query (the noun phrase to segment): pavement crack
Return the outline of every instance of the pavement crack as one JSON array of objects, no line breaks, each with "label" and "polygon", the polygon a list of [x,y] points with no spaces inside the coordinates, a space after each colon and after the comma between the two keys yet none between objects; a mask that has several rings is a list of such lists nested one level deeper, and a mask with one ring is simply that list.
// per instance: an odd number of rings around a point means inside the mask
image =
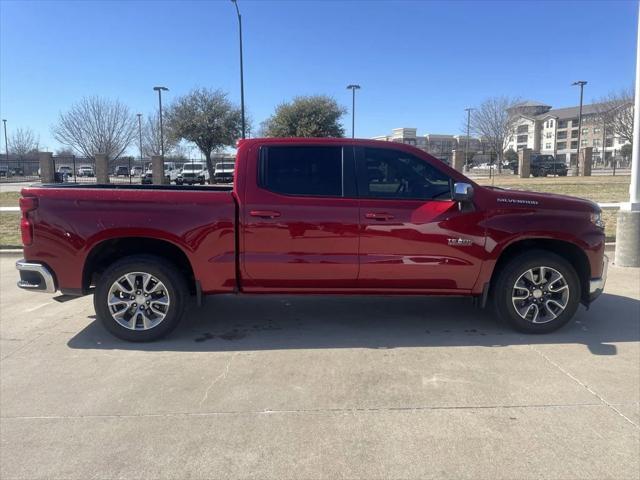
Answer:
[{"label": "pavement crack", "polygon": [[200,406],[207,400],[210,390],[221,380],[225,379],[228,375],[229,369],[233,360],[238,353],[234,353],[228,360],[222,373],[220,373],[217,377],[213,378],[209,385],[205,391],[202,398],[199,403]]},{"label": "pavement crack", "polygon": [[639,425],[624,414],[592,388],[590,386],[583,382],[545,354],[529,343],[529,347],[546,361],[572,380],[581,386],[599,400],[603,405],[607,407],[637,428],[640,429],[640,425]]},{"label": "pavement crack", "polygon": [[[571,404],[543,404],[533,405],[519,404],[455,406],[450,405],[434,406],[409,406],[387,407],[343,407],[308,409],[286,409],[236,410],[200,412],[176,412],[154,413],[119,414],[55,415],[8,415],[0,416],[1,420],[59,420],[127,418],[202,417],[240,415],[284,415],[288,414],[363,413],[434,411],[458,411],[491,410],[569,408],[609,408],[601,402],[595,403]],[[638,402],[626,404],[616,404],[620,406],[637,406]]]}]

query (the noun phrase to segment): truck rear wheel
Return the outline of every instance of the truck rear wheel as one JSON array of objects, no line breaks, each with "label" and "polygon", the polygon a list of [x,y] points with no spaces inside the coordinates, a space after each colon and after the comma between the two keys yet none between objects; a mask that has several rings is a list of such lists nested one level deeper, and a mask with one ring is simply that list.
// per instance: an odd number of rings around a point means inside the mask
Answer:
[{"label": "truck rear wheel", "polygon": [[500,317],[518,331],[529,333],[549,333],[561,327],[571,320],[578,308],[580,297],[580,282],[574,268],[560,256],[544,250],[534,250],[511,259],[501,270],[493,286],[493,298],[495,307]]},{"label": "truck rear wheel", "polygon": [[185,278],[175,267],[162,258],[150,255],[135,255],[121,259],[113,264],[101,275],[94,294],[94,305],[97,316],[107,330],[117,337],[129,341],[139,342],[152,341],[163,337],[172,331],[182,319],[188,294]]}]

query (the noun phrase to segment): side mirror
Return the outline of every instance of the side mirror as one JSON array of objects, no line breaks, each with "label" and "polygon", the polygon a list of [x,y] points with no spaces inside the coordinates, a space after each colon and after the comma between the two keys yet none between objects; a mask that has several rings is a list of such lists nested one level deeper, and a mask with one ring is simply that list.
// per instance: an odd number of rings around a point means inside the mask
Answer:
[{"label": "side mirror", "polygon": [[462,182],[457,182],[454,184],[453,195],[453,200],[459,202],[467,202],[472,200],[474,191],[472,185]]}]

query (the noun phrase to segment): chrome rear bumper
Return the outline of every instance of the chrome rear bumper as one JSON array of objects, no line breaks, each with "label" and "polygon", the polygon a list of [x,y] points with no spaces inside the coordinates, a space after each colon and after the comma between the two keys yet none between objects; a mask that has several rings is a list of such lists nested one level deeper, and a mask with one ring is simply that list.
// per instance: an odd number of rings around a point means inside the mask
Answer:
[{"label": "chrome rear bumper", "polygon": [[589,301],[595,300],[603,291],[606,282],[609,258],[604,254],[603,263],[602,274],[600,278],[591,279],[589,285]]},{"label": "chrome rear bumper", "polygon": [[45,265],[35,262],[29,262],[23,259],[16,261],[16,267],[20,274],[20,279],[17,283],[17,287],[27,290],[48,293],[53,293],[57,290],[53,274],[50,271]]}]

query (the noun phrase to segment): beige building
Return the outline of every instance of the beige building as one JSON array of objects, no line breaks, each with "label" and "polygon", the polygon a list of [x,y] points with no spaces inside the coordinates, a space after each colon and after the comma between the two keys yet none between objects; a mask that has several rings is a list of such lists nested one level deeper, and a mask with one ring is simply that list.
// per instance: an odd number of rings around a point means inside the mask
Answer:
[{"label": "beige building", "polygon": [[[405,128],[394,128],[390,135],[383,135],[372,138],[376,140],[390,141],[412,145],[446,162],[450,162],[453,150],[459,149],[465,151],[467,135],[427,134],[418,137],[416,128]],[[473,154],[481,152],[482,153],[489,150],[479,138],[469,137],[469,152]]]},{"label": "beige building", "polygon": [[[508,110],[509,114],[516,118],[512,133],[508,139],[507,149],[520,150],[524,148],[529,148],[536,152],[543,154],[551,154],[568,163],[575,163],[578,151],[579,107],[553,109],[549,106],[538,102],[528,101],[517,105]],[[617,152],[626,142],[613,136],[610,131],[604,138],[603,121],[598,117],[598,104],[583,105],[582,118],[582,129],[580,141],[580,148],[593,147],[593,154],[595,162],[601,162],[604,144],[605,160],[615,156]]]}]

